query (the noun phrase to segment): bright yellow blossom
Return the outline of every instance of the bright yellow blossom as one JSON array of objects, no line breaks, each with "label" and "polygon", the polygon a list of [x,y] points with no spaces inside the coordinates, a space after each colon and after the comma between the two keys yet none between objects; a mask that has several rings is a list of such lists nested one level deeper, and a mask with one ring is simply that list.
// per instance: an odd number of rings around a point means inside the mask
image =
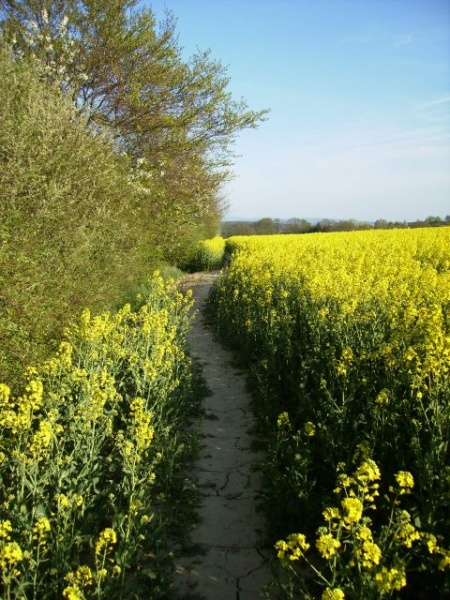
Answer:
[{"label": "bright yellow blossom", "polygon": [[326,521],[330,521],[334,519],[339,519],[341,515],[339,509],[334,507],[327,507],[322,513]]},{"label": "bright yellow blossom", "polygon": [[97,555],[110,550],[113,545],[117,543],[117,535],[114,529],[110,528],[106,528],[101,532],[98,540],[95,545],[95,552]]},{"label": "bright yellow blossom", "polygon": [[410,472],[404,471],[399,471],[395,476],[396,481],[404,493],[406,493],[414,487],[414,479]]},{"label": "bright yellow blossom", "polygon": [[45,538],[50,531],[51,531],[51,527],[50,522],[47,517],[42,517],[34,524],[33,529],[33,539],[37,540]]},{"label": "bright yellow blossom", "polygon": [[379,590],[383,594],[390,593],[395,590],[399,591],[406,586],[406,577],[404,569],[396,568],[391,568],[390,570],[385,567],[383,567],[380,571],[376,573],[375,577],[375,581]]},{"label": "bright yellow blossom", "polygon": [[290,561],[294,561],[299,560],[303,553],[309,549],[310,545],[306,540],[306,537],[302,534],[290,534],[285,541],[283,540],[278,541],[275,545],[275,549],[277,550],[277,555],[280,560],[287,558]]},{"label": "bright yellow blossom", "polygon": [[363,511],[363,505],[361,501],[357,498],[347,497],[349,498],[345,498],[341,501],[341,505],[343,510],[343,519],[346,524],[353,524],[358,522],[361,520]]},{"label": "bright yellow blossom", "polygon": [[13,530],[12,528],[11,521],[9,520],[2,520],[4,521],[0,521],[0,539],[7,540],[7,541],[11,539],[10,536]]},{"label": "bright yellow blossom", "polygon": [[320,535],[316,542],[316,546],[321,555],[327,560],[333,557],[341,546],[341,542],[333,537],[330,533],[327,533]]},{"label": "bright yellow blossom", "polygon": [[80,588],[76,585],[70,585],[65,588],[64,589],[62,593],[65,600],[84,600],[84,596]]},{"label": "bright yellow blossom", "polygon": [[321,599],[322,600],[345,600],[345,595],[342,589],[338,588],[326,588],[322,594]]},{"label": "bright yellow blossom", "polygon": [[2,568],[6,568],[10,567],[15,564],[21,562],[23,559],[23,553],[21,548],[18,543],[14,542],[7,542],[4,546],[0,547],[0,565]]}]

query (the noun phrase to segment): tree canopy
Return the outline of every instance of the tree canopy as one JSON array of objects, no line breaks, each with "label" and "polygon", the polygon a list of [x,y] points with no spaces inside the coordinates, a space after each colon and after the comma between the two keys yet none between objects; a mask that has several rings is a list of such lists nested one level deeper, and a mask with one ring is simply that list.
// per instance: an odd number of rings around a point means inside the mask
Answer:
[{"label": "tree canopy", "polygon": [[217,233],[222,205],[221,185],[231,174],[234,140],[241,129],[256,127],[266,116],[266,111],[251,111],[244,100],[235,100],[230,93],[226,69],[206,51],[184,59],[177,37],[175,17],[168,12],[160,23],[150,8],[140,8],[138,0],[0,0],[0,69],[2,76],[0,115],[2,122],[0,133],[0,267],[0,310],[5,310],[7,330],[0,329],[1,348],[12,347],[2,342],[8,337],[17,340],[11,355],[0,357],[0,363],[13,365],[20,359],[29,361],[43,353],[32,350],[57,337],[56,328],[84,306],[107,308],[113,302],[112,289],[130,285],[133,277],[139,285],[158,260],[182,263],[201,237],[210,237]]},{"label": "tree canopy", "polygon": [[164,21],[158,24],[151,8],[139,9],[137,0],[1,0],[1,26],[8,40],[13,43],[16,52],[37,57],[44,66],[44,73],[47,78],[60,81],[61,85],[72,94],[79,107],[87,112],[93,128],[108,128],[122,150],[137,158],[144,158],[153,166],[169,161],[185,163],[189,155],[192,161],[201,158],[205,167],[221,168],[228,167],[232,158],[232,144],[237,133],[244,128],[255,127],[266,116],[266,111],[251,111],[244,100],[235,101],[228,89],[229,79],[221,62],[212,59],[209,51],[199,52],[186,61],[182,57],[176,34],[176,19],[168,12]]},{"label": "tree canopy", "polygon": [[70,96],[80,112],[86,113],[90,131],[107,133],[113,140],[117,151],[130,157],[130,176],[142,193],[143,214],[152,224],[150,234],[171,260],[176,260],[186,238],[185,229],[217,229],[222,208],[220,190],[224,181],[231,177],[230,168],[234,160],[233,144],[238,133],[245,128],[254,128],[266,118],[267,110],[251,111],[243,99],[235,100],[228,89],[229,81],[225,68],[206,51],[199,52],[185,61],[178,43],[175,17],[169,11],[159,24],[150,8],[139,8],[138,0],[0,0],[0,25],[4,38],[12,44],[15,55],[33,60],[44,81],[58,84],[65,94]]}]

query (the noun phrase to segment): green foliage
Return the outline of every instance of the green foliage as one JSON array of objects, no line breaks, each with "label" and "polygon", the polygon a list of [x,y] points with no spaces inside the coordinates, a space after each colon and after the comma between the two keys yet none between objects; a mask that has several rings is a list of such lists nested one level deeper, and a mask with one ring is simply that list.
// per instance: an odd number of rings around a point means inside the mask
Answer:
[{"label": "green foliage", "polygon": [[221,236],[217,236],[211,239],[203,240],[197,243],[189,260],[185,265],[185,269],[190,272],[205,271],[211,271],[219,269],[223,266],[225,251],[225,241]]},{"label": "green foliage", "polygon": [[137,9],[138,1],[6,0],[0,4],[1,65],[0,116],[0,154],[1,278],[0,373],[9,379],[24,365],[37,360],[53,349],[68,318],[86,305],[97,311],[111,305],[114,297],[141,283],[150,265],[165,262],[181,265],[191,256],[197,241],[216,232],[221,212],[220,185],[228,178],[232,157],[231,146],[238,131],[256,126],[266,113],[250,111],[244,101],[234,101],[228,89],[226,70],[205,51],[186,61],[182,59],[175,29],[175,19],[169,13],[161,24],[149,8]]},{"label": "green foliage", "polygon": [[30,64],[25,61],[13,60],[8,49],[3,46],[0,50],[0,122],[0,220],[1,236],[0,259],[0,334],[1,344],[0,371],[3,378],[10,377],[23,366],[41,358],[51,350],[68,320],[87,305],[96,310],[109,306],[117,297],[119,288],[142,280],[148,272],[148,248],[145,244],[145,224],[140,221],[138,197],[128,183],[126,162],[118,159],[108,141],[101,135],[93,136],[87,132],[86,121],[62,95],[59,90],[41,82]]},{"label": "green foliage", "polygon": [[214,218],[217,223],[220,211],[218,196],[219,186],[228,177],[233,155],[231,147],[237,133],[246,127],[255,127],[265,116],[265,111],[250,111],[243,100],[235,101],[228,89],[229,80],[221,63],[210,58],[209,52],[199,52],[188,60],[182,59],[175,28],[175,19],[169,12],[162,23],[158,23],[152,11],[147,8],[138,9],[136,0],[116,1],[85,0],[81,2],[38,0],[6,1],[2,3],[2,28],[17,54],[38,58],[42,78],[52,83],[57,81],[64,90],[88,116],[90,126],[96,130],[104,130],[111,134],[117,147],[129,155],[138,172],[137,183],[142,191],[147,193],[148,206],[142,203],[143,218],[148,218],[159,247],[168,252],[183,236],[184,227],[189,227],[191,231]]},{"label": "green foliage", "polygon": [[87,310],[68,328],[66,337],[55,354],[37,368],[30,368],[25,372],[26,385],[22,395],[14,395],[6,385],[0,383],[0,482],[2,493],[0,509],[0,595],[4,599],[43,598],[168,598],[171,567],[167,535],[174,535],[175,518],[183,515],[172,510],[175,492],[178,506],[182,496],[181,469],[193,444],[192,434],[187,433],[187,425],[195,410],[194,379],[186,349],[186,339],[191,301],[177,291],[176,286],[156,277],[148,282],[148,294],[137,313],[127,305],[114,315],[107,313],[94,316]]},{"label": "green foliage", "polygon": [[258,221],[254,224],[255,230],[257,234],[262,235],[274,234],[278,232],[277,229],[277,225],[272,218],[263,218]]}]

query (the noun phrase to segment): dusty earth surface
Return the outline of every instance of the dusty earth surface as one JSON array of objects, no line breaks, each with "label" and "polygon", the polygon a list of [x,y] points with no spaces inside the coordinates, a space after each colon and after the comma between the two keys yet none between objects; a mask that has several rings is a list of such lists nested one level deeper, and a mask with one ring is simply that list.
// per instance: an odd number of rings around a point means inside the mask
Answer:
[{"label": "dusty earth surface", "polygon": [[192,289],[195,302],[196,317],[189,338],[191,357],[201,365],[203,378],[211,394],[204,401],[205,416],[199,425],[199,442],[200,450],[194,473],[200,501],[198,513],[199,521],[191,533],[191,551],[176,559],[175,595],[176,599],[197,600],[254,600],[268,597],[263,590],[271,578],[268,562],[269,549],[264,548],[264,518],[257,510],[260,476],[253,468],[260,457],[253,447],[255,422],[250,410],[250,397],[246,390],[245,374],[233,365],[233,355],[217,341],[205,322],[204,309],[209,290],[218,273],[195,274],[182,283],[184,289]]}]

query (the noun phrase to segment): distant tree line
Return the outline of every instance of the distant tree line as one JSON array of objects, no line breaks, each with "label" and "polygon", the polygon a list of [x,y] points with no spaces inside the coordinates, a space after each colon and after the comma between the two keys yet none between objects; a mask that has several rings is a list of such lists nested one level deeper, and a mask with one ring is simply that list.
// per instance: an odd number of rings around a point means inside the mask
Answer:
[{"label": "distant tree line", "polygon": [[374,222],[360,221],[353,219],[338,220],[328,219],[323,219],[314,224],[305,219],[299,218],[292,218],[285,220],[280,219],[264,218],[253,222],[243,221],[224,221],[221,226],[221,235],[226,238],[236,235],[261,235],[284,234],[298,234],[320,232],[354,231],[358,230],[431,227],[450,225],[450,214],[443,219],[438,216],[430,216],[423,220],[418,220],[411,222],[390,221],[383,219],[379,219]]}]

